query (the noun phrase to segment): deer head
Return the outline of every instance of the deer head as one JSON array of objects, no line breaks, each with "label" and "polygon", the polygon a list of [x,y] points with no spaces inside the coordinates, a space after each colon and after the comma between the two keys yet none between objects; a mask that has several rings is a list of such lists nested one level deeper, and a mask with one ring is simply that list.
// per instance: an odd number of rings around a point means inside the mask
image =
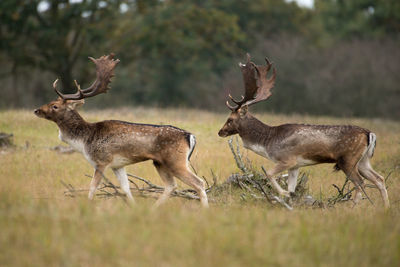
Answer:
[{"label": "deer head", "polygon": [[239,63],[242,72],[245,90],[245,93],[241,100],[235,100],[230,94],[229,96],[230,100],[236,104],[236,106],[231,106],[228,100],[226,103],[227,107],[232,111],[226,122],[219,132],[219,136],[224,137],[238,133],[238,130],[241,122],[249,117],[248,110],[248,106],[267,99],[272,95],[271,90],[274,86],[276,75],[276,71],[274,67],[272,75],[268,80],[267,75],[273,64],[266,58],[266,65],[264,66],[257,65],[250,61],[251,57],[247,53],[247,60],[246,64]]},{"label": "deer head", "polygon": [[53,84],[53,87],[55,91],[59,96],[57,100],[51,102],[35,110],[34,113],[39,117],[54,121],[56,122],[61,120],[66,117],[70,113],[74,113],[76,108],[84,104],[84,98],[92,97],[101,93],[106,93],[108,89],[110,89],[109,85],[113,76],[113,70],[119,62],[119,59],[113,60],[114,54],[109,54],[111,55],[99,57],[98,59],[88,58],[96,64],[96,79],[91,86],[82,90],[76,80],[74,81],[77,88],[77,92],[73,94],[63,94],[56,88],[58,80],[57,78]]}]

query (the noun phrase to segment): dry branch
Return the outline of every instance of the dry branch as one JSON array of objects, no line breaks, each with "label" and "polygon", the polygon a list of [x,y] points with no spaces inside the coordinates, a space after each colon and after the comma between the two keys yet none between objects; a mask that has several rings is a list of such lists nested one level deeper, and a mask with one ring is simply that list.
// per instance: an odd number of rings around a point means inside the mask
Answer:
[{"label": "dry branch", "polygon": [[13,147],[16,145],[14,145],[12,140],[13,134],[9,134],[1,132],[0,135],[0,148],[6,148]]},{"label": "dry branch", "polygon": [[75,152],[76,152],[72,147],[68,146],[63,146],[59,145],[57,146],[51,147],[50,150],[53,150],[61,154],[71,154]]},{"label": "dry branch", "polygon": [[233,142],[233,138],[228,139],[228,144],[232,153],[237,166],[241,170],[242,174],[233,174],[227,179],[226,183],[230,183],[236,185],[243,191],[249,193],[249,195],[256,199],[264,199],[272,205],[278,203],[287,209],[292,210],[293,208],[282,199],[275,195],[275,193],[272,187],[266,179],[265,180],[266,174],[265,169],[262,167],[264,174],[257,171],[249,164],[244,163],[242,155],[240,151],[240,146],[237,137],[236,140],[236,150],[234,147]]},{"label": "dry branch", "polygon": [[[331,207],[340,202],[345,202],[351,200],[352,194],[352,193],[355,189],[355,187],[350,187],[350,181],[348,177],[346,177],[346,179],[344,183],[341,188],[335,184],[331,184],[337,191],[337,195],[336,195],[327,199],[327,205]],[[377,188],[375,185],[371,184],[365,184],[364,187],[367,188]],[[389,178],[393,171],[390,171],[386,177],[385,180],[385,185]],[[373,203],[372,202],[366,194],[366,199],[369,199],[371,203]],[[388,188],[387,184],[385,188]]]},{"label": "dry branch", "polygon": [[[130,174],[126,174],[133,179],[128,180],[134,186],[130,188],[131,192],[136,196],[148,198],[158,198],[158,196],[164,192],[164,187],[159,186],[154,184],[148,180],[144,178]],[[96,192],[97,197],[105,198],[116,197],[122,197],[125,201],[125,195],[120,191],[120,187],[115,185],[103,174],[103,178],[102,182]],[[89,192],[89,189],[85,188],[76,188],[70,184],[68,184],[61,180],[62,185],[67,189],[63,192],[65,196],[74,197]],[[170,196],[183,198],[193,200],[200,200],[199,196],[197,196],[197,192],[191,189],[186,189],[182,190],[175,190]],[[134,179],[141,182],[141,187],[133,180]],[[91,178],[90,175],[85,174],[85,176]],[[212,187],[205,189],[210,191]],[[211,198],[210,201],[214,201]]]}]

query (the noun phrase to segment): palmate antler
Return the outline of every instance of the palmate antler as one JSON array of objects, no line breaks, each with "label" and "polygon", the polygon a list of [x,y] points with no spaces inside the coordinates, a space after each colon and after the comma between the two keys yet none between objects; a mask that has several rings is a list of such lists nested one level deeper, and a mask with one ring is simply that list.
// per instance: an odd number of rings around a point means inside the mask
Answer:
[{"label": "palmate antler", "polygon": [[81,89],[79,85],[75,79],[74,81],[77,88],[77,92],[73,94],[61,94],[56,87],[58,79],[53,83],[53,87],[55,91],[62,99],[67,100],[79,100],[85,98],[94,96],[102,93],[106,93],[108,89],[110,89],[109,85],[113,76],[114,76],[113,71],[117,64],[120,62],[119,59],[114,60],[114,54],[109,54],[111,55],[101,57],[96,59],[89,57],[90,60],[95,63],[96,67],[96,79],[91,86],[85,89]]},{"label": "palmate antler", "polygon": [[265,66],[256,65],[250,61],[251,58],[249,54],[247,54],[247,60],[246,64],[239,63],[242,72],[245,89],[245,93],[241,100],[235,100],[230,94],[229,97],[237,106],[235,107],[231,106],[227,100],[226,105],[233,111],[238,110],[241,106],[254,104],[263,100],[265,100],[271,96],[271,90],[274,86],[276,75],[276,70],[277,69],[273,68],[273,73],[271,78],[267,79],[267,75],[272,65],[269,60],[265,58],[266,62]]}]

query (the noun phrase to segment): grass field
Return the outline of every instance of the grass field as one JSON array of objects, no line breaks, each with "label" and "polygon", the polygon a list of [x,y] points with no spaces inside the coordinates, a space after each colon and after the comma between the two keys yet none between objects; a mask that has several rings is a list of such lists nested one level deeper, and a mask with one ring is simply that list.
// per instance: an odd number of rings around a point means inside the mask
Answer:
[{"label": "grass field", "polygon": [[[325,117],[293,116],[257,114],[261,120],[272,125],[290,122],[300,122],[318,124],[354,124],[370,129],[378,135],[378,142],[372,164],[376,170],[386,177],[391,172],[388,191],[392,206],[389,212],[384,213],[379,193],[374,189],[366,189],[374,205],[365,200],[355,207],[349,201],[327,209],[300,208],[290,212],[282,208],[273,208],[260,202],[243,204],[234,193],[227,192],[226,203],[211,204],[210,210],[202,210],[198,202],[177,198],[170,199],[167,204],[155,211],[150,211],[154,199],[136,198],[137,206],[129,207],[120,198],[96,199],[91,202],[84,197],[73,198],[65,197],[61,179],[78,187],[88,187],[90,180],[84,174],[91,174],[93,170],[80,154],[59,154],[48,149],[59,144],[57,126],[53,123],[35,117],[31,111],[0,111],[0,132],[14,133],[16,149],[0,152],[0,266],[7,266],[251,266],[400,266],[400,123],[375,119],[338,119]],[[214,170],[220,184],[232,173],[238,171],[227,144],[227,139],[218,138],[217,133],[228,115],[192,110],[165,110],[136,108],[128,109],[82,112],[83,117],[90,121],[117,119],[138,122],[172,124],[196,134],[197,145],[191,161],[200,175],[211,179],[210,169]],[[344,174],[332,172],[332,165],[319,165],[305,169],[309,174],[310,193],[317,199],[325,199],[335,193],[332,183],[343,184]],[[162,184],[150,161],[128,167],[128,172],[147,178],[156,184]],[[257,165],[271,168],[271,163],[249,151],[243,151]],[[110,170],[105,175],[117,184]]]}]

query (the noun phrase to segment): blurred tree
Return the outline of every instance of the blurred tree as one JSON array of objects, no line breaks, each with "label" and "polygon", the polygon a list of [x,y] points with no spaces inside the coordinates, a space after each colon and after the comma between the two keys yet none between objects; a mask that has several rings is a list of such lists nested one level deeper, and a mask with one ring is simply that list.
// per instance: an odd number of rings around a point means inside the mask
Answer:
[{"label": "blurred tree", "polygon": [[239,18],[238,22],[240,27],[246,34],[246,40],[245,49],[253,49],[260,40],[270,39],[277,35],[285,33],[300,35],[306,33],[312,10],[301,8],[294,2],[288,2],[284,0],[255,0],[251,1],[235,0],[213,0],[211,1],[203,1],[212,3],[211,5],[229,14],[234,14]]},{"label": "blurred tree", "polygon": [[[200,104],[206,97],[207,91],[199,91],[198,83],[205,80],[210,80],[212,75],[219,75],[232,64],[232,57],[238,54],[240,43],[244,37],[237,23],[236,17],[213,8],[205,8],[189,3],[160,2],[160,4],[151,8],[132,9],[130,13],[125,17],[117,31],[114,40],[120,40],[115,45],[117,51],[122,58],[130,60],[134,59],[135,70],[129,75],[130,81],[136,85],[129,96],[141,103],[157,103],[162,105],[181,104],[188,102]],[[146,10],[145,14],[138,13],[144,9]]]},{"label": "blurred tree", "polygon": [[[85,0],[79,1],[57,0],[46,1],[32,0],[1,0],[0,5],[0,50],[4,51],[7,58],[13,62],[13,71],[22,66],[30,66],[54,73],[60,78],[64,90],[68,92],[73,91],[73,77],[72,72],[75,65],[89,56],[98,53],[100,47],[106,47],[109,31],[113,22],[112,18],[122,1],[115,1]],[[79,77],[86,77],[85,72],[79,72]]]},{"label": "blurred tree", "polygon": [[[51,84],[55,74],[60,77],[65,91],[74,91],[72,82],[75,77],[83,84],[92,78],[93,67],[86,56],[97,56],[114,51],[121,60],[113,86],[112,94],[97,97],[90,101],[92,106],[144,105],[185,106],[213,109],[223,109],[228,91],[238,97],[242,92],[243,84],[237,62],[244,59],[246,52],[250,52],[255,62],[261,64],[265,56],[269,57],[277,68],[278,74],[274,97],[255,108],[287,113],[293,112],[336,115],[377,116],[399,118],[400,106],[399,74],[400,4],[399,0],[315,0],[315,9],[300,8],[296,3],[282,0],[96,0],[0,0],[0,77],[2,81],[2,95],[0,107],[19,106],[29,106],[46,101],[55,94],[49,90],[43,92],[42,88]],[[23,88],[24,94],[18,94]]]},{"label": "blurred tree", "polygon": [[366,38],[383,37],[387,34],[400,34],[400,2],[397,0],[354,0],[350,1],[340,0],[315,0],[315,4],[316,20],[322,24],[326,37],[333,39],[337,38],[344,39]]}]

